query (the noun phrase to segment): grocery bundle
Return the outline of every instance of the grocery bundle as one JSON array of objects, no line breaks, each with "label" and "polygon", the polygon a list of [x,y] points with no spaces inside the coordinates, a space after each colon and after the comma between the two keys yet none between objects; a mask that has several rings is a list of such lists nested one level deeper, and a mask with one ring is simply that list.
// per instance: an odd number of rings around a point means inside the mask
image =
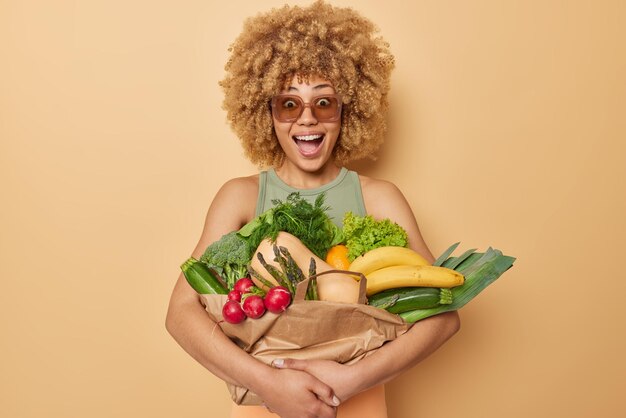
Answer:
[{"label": "grocery bundle", "polygon": [[[406,231],[388,219],[376,220],[369,216],[358,216],[348,212],[343,219],[343,227],[337,227],[328,216],[323,194],[311,203],[293,193],[284,201],[275,201],[273,208],[260,215],[238,231],[231,232],[209,246],[199,260],[191,258],[180,266],[188,282],[201,296],[208,314],[233,341],[256,358],[268,364],[275,358],[296,358],[327,359],[350,364],[372,353],[386,342],[397,338],[415,322],[446,311],[458,310],[512,266],[515,259],[491,248],[481,253],[472,248],[457,256],[451,256],[459,244],[452,245],[432,265],[409,247]],[[239,404],[258,404],[262,401],[246,389],[228,384],[232,399]]]}]

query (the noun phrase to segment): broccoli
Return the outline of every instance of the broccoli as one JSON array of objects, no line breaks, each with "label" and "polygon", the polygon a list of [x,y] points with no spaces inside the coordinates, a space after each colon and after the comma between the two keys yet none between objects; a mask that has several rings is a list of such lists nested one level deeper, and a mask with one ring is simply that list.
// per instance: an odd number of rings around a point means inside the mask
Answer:
[{"label": "broccoli", "polygon": [[251,259],[251,253],[246,239],[240,236],[237,231],[233,231],[224,235],[217,241],[208,246],[199,260],[218,272],[226,282],[228,289],[232,289],[237,279],[247,276],[247,266]]}]

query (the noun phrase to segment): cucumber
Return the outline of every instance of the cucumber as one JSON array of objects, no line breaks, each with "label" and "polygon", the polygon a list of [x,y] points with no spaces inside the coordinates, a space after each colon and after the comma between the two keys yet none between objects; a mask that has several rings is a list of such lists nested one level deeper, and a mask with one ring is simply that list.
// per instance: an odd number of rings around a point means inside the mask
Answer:
[{"label": "cucumber", "polygon": [[227,294],[228,291],[217,276],[208,266],[192,257],[191,257],[180,266],[186,279],[192,288],[199,294]]},{"label": "cucumber", "polygon": [[452,303],[452,294],[450,289],[423,287],[405,287],[401,288],[390,289],[376,294],[369,298],[369,304],[386,310],[391,313],[401,313],[418,309],[427,309],[436,307],[444,304],[448,304]]}]

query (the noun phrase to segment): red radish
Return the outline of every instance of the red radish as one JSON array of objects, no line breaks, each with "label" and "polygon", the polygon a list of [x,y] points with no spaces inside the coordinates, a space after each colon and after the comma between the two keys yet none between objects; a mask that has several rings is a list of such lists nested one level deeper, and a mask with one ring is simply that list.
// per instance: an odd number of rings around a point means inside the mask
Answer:
[{"label": "red radish", "polygon": [[237,280],[234,286],[234,290],[235,290],[239,291],[242,295],[250,292],[250,290],[254,285],[253,281],[249,278],[248,277],[244,277]]},{"label": "red radish", "polygon": [[282,286],[277,286],[270,289],[265,296],[264,301],[265,306],[270,312],[275,313],[281,313],[288,307],[291,302],[291,294],[288,289]]},{"label": "red radish", "polygon": [[241,306],[238,302],[228,300],[224,305],[222,311],[223,317],[225,321],[233,324],[237,324],[243,321],[247,317],[243,310]]},{"label": "red radish", "polygon": [[230,301],[241,302],[242,294],[237,290],[233,290],[229,292],[227,298]]},{"label": "red radish", "polygon": [[247,316],[253,319],[260,318],[265,312],[265,307],[263,299],[260,296],[252,294],[245,297],[242,306],[243,310]]}]

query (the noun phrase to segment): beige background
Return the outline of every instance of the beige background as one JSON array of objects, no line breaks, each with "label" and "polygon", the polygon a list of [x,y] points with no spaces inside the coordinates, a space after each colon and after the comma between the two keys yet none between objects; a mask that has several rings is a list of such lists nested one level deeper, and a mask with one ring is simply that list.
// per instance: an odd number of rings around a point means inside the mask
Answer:
[{"label": "beige background", "polygon": [[[228,48],[247,16],[285,1],[118,1],[53,1],[1,0],[0,5],[0,168],[1,178],[0,407],[1,417],[224,417],[230,404],[225,385],[188,357],[165,332],[164,320],[169,294],[183,261],[196,244],[207,208],[218,187],[228,178],[255,173],[226,124],[217,82],[222,78]],[[391,417],[615,417],[623,415],[625,282],[623,270],[626,200],[624,195],[626,118],[625,2],[621,1],[369,1],[337,1],[333,4],[354,6],[377,23],[398,59],[391,93],[391,132],[379,161],[354,166],[366,174],[393,180],[406,193],[433,253],[441,253],[451,242],[462,241],[462,248],[494,246],[519,258],[514,268],[462,311],[462,329],[445,347],[387,387]]]}]

